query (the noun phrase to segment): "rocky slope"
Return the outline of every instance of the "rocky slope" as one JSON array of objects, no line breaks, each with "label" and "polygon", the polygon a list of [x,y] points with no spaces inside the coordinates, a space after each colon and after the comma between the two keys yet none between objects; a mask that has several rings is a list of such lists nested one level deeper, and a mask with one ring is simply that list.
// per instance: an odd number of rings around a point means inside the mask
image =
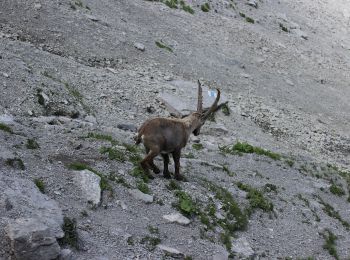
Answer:
[{"label": "rocky slope", "polygon": [[[69,1],[5,1],[0,2],[0,189],[0,258],[37,259],[164,259],[175,257],[189,259],[225,259],[229,258],[290,259],[348,259],[350,255],[350,172],[350,90],[349,86],[350,52],[349,38],[350,8],[347,1],[242,1],[147,1],[143,0]],[[186,183],[168,180],[159,175],[153,180],[147,180],[137,166],[144,150],[133,145],[134,128],[150,117],[169,116],[168,107],[162,103],[165,93],[182,99],[189,107],[196,100],[188,88],[195,85],[198,78],[208,87],[221,89],[229,106],[215,114],[215,119],[204,124],[199,138],[192,137],[181,157],[182,171],[187,179]],[[162,167],[161,159],[155,163]]]}]

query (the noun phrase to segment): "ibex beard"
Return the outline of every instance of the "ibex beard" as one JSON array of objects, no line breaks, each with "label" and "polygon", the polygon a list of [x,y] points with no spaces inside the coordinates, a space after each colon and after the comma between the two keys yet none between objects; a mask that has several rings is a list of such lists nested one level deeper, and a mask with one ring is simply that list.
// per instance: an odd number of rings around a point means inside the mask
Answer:
[{"label": "ibex beard", "polygon": [[181,149],[185,147],[192,132],[196,136],[200,134],[200,130],[208,117],[216,110],[218,102],[220,98],[220,90],[217,88],[217,95],[215,100],[211,107],[205,112],[203,112],[202,105],[202,90],[200,82],[198,80],[198,98],[197,111],[183,118],[165,118],[161,117],[155,118],[145,121],[139,129],[138,134],[135,139],[137,144],[142,142],[145,148],[147,154],[141,162],[141,166],[146,174],[151,178],[153,177],[149,170],[150,168],[156,174],[160,173],[160,171],[154,163],[154,159],[159,153],[163,157],[164,165],[163,174],[165,178],[171,178],[168,168],[169,160],[169,154],[172,154],[175,166],[175,179],[180,180],[184,180],[180,172],[180,163]]}]

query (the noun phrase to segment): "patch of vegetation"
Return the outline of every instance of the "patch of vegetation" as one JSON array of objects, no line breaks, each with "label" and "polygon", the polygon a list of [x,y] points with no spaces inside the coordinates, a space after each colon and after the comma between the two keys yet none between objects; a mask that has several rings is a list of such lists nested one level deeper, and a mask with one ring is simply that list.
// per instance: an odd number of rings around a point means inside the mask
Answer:
[{"label": "patch of vegetation", "polygon": [[166,184],[166,187],[170,190],[180,190],[182,189],[180,185],[179,185],[177,181],[174,180],[170,180],[167,186]]},{"label": "patch of vegetation", "polygon": [[135,243],[133,237],[131,236],[129,236],[127,240],[127,244],[131,246],[134,246]]},{"label": "patch of vegetation", "polygon": [[142,181],[138,181],[137,186],[138,189],[142,192],[146,194],[151,194],[151,190],[150,189],[146,183]]},{"label": "patch of vegetation", "polygon": [[68,165],[68,169],[77,171],[88,170],[99,176],[101,178],[100,181],[100,186],[101,190],[107,190],[113,192],[112,186],[108,183],[108,181],[107,177],[103,174],[99,172],[91,167],[83,163],[79,162],[74,162]]},{"label": "patch of vegetation", "polygon": [[34,179],[34,182],[37,187],[41,193],[45,193],[45,185],[42,179]]},{"label": "patch of vegetation", "polygon": [[8,133],[13,134],[13,132],[11,128],[5,124],[4,123],[0,123],[0,130],[1,130]]},{"label": "patch of vegetation", "polygon": [[182,155],[183,158],[194,159],[195,157],[193,153],[190,152]]},{"label": "patch of vegetation", "polygon": [[252,210],[256,208],[259,208],[263,210],[264,211],[268,212],[273,210],[273,204],[267,200],[264,196],[262,192],[246,184],[241,183],[243,182],[238,182],[237,185],[238,188],[247,192],[246,198],[249,200],[251,208],[252,209],[247,211],[252,214]]},{"label": "patch of vegetation", "polygon": [[163,3],[166,3],[164,4],[171,8],[176,9],[178,8],[177,4],[178,6],[178,1],[176,0],[167,0]]},{"label": "patch of vegetation", "polygon": [[190,13],[190,14],[194,14],[195,12],[192,8],[191,6],[185,4],[184,1],[180,1],[181,6],[184,11]]},{"label": "patch of vegetation", "polygon": [[26,145],[27,149],[39,149],[40,147],[38,143],[33,139],[28,139]]},{"label": "patch of vegetation", "polygon": [[184,215],[188,216],[192,216],[192,215],[197,213],[197,208],[195,203],[191,197],[191,196],[186,193],[186,192],[179,190],[178,189],[175,193],[176,197],[178,197],[178,200],[177,207]]},{"label": "patch of vegetation", "polygon": [[209,3],[205,3],[201,5],[201,10],[204,12],[209,12],[211,8],[210,7]]},{"label": "patch of vegetation", "polygon": [[102,134],[100,133],[96,133],[90,132],[86,137],[86,138],[90,138],[98,140],[107,141],[108,141],[113,145],[119,145],[119,143],[116,139],[115,141],[111,135]]},{"label": "patch of vegetation", "polygon": [[[235,231],[241,231],[245,230],[248,224],[248,218],[246,213],[241,211],[237,203],[234,199],[231,193],[225,189],[217,185],[206,180],[204,180],[204,185],[211,191],[215,193],[215,198],[219,200],[223,205],[222,209],[225,213],[225,219],[214,219],[214,224],[216,223],[222,227],[223,229],[228,231],[232,236]],[[208,212],[211,217],[213,215]]]},{"label": "patch of vegetation", "polygon": [[343,188],[334,183],[332,183],[330,187],[330,192],[338,196],[344,196],[345,194],[345,192]]},{"label": "patch of vegetation", "polygon": [[253,18],[249,17],[246,16],[245,19],[248,23],[250,23],[254,24],[255,22],[255,20]]},{"label": "patch of vegetation", "polygon": [[350,228],[350,223],[346,221],[340,216],[339,212],[335,210],[332,206],[324,201],[319,197],[320,203],[324,206],[323,211],[329,216],[336,219],[341,222],[341,223],[348,231]]},{"label": "patch of vegetation", "polygon": [[323,248],[327,250],[331,256],[332,255],[335,259],[339,260],[339,256],[336,249],[336,242],[335,242],[337,239],[336,235],[334,235],[328,228],[323,235],[323,236],[325,240],[325,245],[324,243]]},{"label": "patch of vegetation", "polygon": [[281,23],[279,23],[279,25],[282,31],[287,32],[289,32],[288,28]]},{"label": "patch of vegetation", "polygon": [[87,217],[88,216],[88,212],[86,210],[82,210],[80,213],[81,216],[83,217]]},{"label": "patch of vegetation", "polygon": [[230,114],[230,109],[227,103],[224,103],[221,108],[222,111],[225,116],[229,116]]},{"label": "patch of vegetation", "polygon": [[143,169],[139,166],[134,166],[131,172],[131,175],[134,177],[142,179],[145,183],[148,183],[149,181],[149,177],[144,173]]},{"label": "patch of vegetation", "polygon": [[147,249],[150,251],[153,251],[156,247],[159,243],[160,245],[161,239],[159,237],[153,236],[145,236],[145,237],[141,239],[140,243],[143,244],[145,244]]},{"label": "patch of vegetation", "polygon": [[108,177],[108,179],[122,185],[123,186],[127,188],[130,188],[131,187],[127,182],[124,177],[120,176],[115,175],[117,174],[111,173],[110,173]]},{"label": "patch of vegetation", "polygon": [[192,146],[193,149],[198,150],[202,150],[204,148],[202,144],[200,143],[194,143]]},{"label": "patch of vegetation", "polygon": [[226,165],[221,166],[223,167],[222,170],[227,173],[227,175],[231,177],[235,176],[235,173],[229,170],[228,166]]},{"label": "patch of vegetation", "polygon": [[166,50],[170,52],[173,52],[172,48],[171,48],[165,44],[161,41],[156,41],[155,43],[158,47]]},{"label": "patch of vegetation", "polygon": [[244,18],[247,16],[243,13],[241,12],[240,12],[239,11],[239,15]]},{"label": "patch of vegetation", "polygon": [[223,153],[227,154],[231,154],[236,155],[234,154],[250,153],[254,153],[260,155],[264,155],[274,160],[279,160],[281,159],[281,155],[258,147],[253,146],[245,142],[237,142],[237,143],[233,145],[219,146],[219,150]]},{"label": "patch of vegetation", "polygon": [[100,148],[100,153],[103,154],[108,154],[108,158],[111,160],[115,160],[119,162],[125,162],[127,158],[126,159],[126,155],[125,151],[117,148],[109,147],[104,147],[104,146]]},{"label": "patch of vegetation", "polygon": [[159,229],[156,227],[154,227],[150,225],[148,225],[148,227],[147,227],[149,232],[152,234],[159,234]]},{"label": "patch of vegetation", "polygon": [[224,246],[225,244],[225,246],[229,253],[231,251],[232,247],[231,239],[231,235],[227,232],[224,232],[220,234],[220,241],[221,241]]},{"label": "patch of vegetation", "polygon": [[278,191],[277,186],[273,184],[269,183],[268,183],[264,185],[264,191],[267,192],[272,192],[277,193]]},{"label": "patch of vegetation", "polygon": [[78,246],[78,236],[76,228],[77,228],[76,219],[71,219],[67,217],[64,217],[64,222],[62,226],[62,229],[64,233],[64,237],[60,239],[58,239],[59,244],[62,246],[68,245],[74,248],[77,248]]},{"label": "patch of vegetation", "polygon": [[293,167],[294,163],[295,163],[294,160],[290,159],[286,159],[285,162],[285,163],[291,167]]},{"label": "patch of vegetation", "polygon": [[13,168],[19,168],[21,170],[25,170],[25,166],[23,162],[20,158],[10,158],[5,161],[5,162],[7,165],[12,167]]}]

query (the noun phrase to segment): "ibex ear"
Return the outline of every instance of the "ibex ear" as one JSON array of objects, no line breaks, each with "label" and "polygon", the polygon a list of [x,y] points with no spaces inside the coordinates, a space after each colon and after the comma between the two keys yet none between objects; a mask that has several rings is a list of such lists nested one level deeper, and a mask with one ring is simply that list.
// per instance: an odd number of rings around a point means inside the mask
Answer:
[{"label": "ibex ear", "polygon": [[202,113],[202,89],[200,81],[198,79],[198,96],[197,111],[198,113]]}]

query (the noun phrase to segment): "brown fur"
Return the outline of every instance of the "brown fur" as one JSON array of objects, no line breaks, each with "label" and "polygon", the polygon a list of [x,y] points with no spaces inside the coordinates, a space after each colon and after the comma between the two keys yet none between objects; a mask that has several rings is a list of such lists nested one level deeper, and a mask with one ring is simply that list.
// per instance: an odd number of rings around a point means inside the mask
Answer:
[{"label": "brown fur", "polygon": [[[136,144],[140,144],[142,142],[145,147],[147,154],[145,158],[141,161],[141,165],[146,174],[151,178],[154,177],[149,173],[149,169],[152,169],[154,173],[158,174],[160,171],[155,165],[153,161],[156,156],[160,154],[162,155],[164,162],[163,176],[170,179],[170,174],[168,170],[169,158],[169,154],[173,155],[175,166],[175,179],[181,180],[182,178],[179,171],[180,167],[180,163],[181,149],[186,146],[191,133],[199,135],[201,126],[203,125],[208,115],[214,111],[220,97],[220,92],[218,89],[218,95],[213,105],[206,113],[202,113],[201,105],[198,106],[199,111],[193,113],[183,118],[162,118],[160,117],[148,120],[142,124],[138,131],[138,134],[135,138]],[[199,91],[198,103],[202,103],[201,91],[201,87],[199,82]]]}]

